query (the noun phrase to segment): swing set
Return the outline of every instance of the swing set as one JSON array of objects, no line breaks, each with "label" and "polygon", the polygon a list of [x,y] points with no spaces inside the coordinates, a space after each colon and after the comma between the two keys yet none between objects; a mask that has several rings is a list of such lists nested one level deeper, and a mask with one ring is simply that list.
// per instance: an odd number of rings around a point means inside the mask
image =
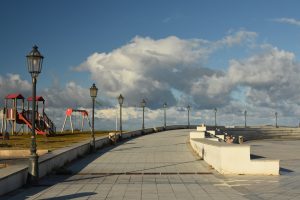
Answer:
[{"label": "swing set", "polygon": [[[72,119],[72,115],[74,115],[76,113],[80,113],[81,115],[81,126],[80,130],[82,133],[84,125],[84,121],[85,119],[88,123],[91,131],[92,131],[92,129],[90,121],[88,117],[88,112],[86,110],[82,110],[76,109],[68,108],[65,113],[66,116],[65,117],[61,132],[65,131],[64,130],[67,119],[68,117],[69,119],[72,133],[74,133],[74,131]],[[76,114],[75,116],[75,123],[76,121]]]}]

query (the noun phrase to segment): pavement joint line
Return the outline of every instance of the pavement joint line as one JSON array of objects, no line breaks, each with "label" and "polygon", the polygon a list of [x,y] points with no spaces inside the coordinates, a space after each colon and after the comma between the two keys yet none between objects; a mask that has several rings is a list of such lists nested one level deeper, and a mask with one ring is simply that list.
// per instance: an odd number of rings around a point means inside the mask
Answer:
[{"label": "pavement joint line", "polygon": [[130,172],[118,173],[120,172],[107,173],[103,172],[105,173],[77,173],[76,175],[109,175],[209,175],[214,174],[211,172]]}]

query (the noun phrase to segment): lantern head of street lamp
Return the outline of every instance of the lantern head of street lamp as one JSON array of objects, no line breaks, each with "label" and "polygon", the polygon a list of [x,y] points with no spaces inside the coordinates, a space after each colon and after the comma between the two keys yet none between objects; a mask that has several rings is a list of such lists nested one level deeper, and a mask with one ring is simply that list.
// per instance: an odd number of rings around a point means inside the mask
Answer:
[{"label": "lantern head of street lamp", "polygon": [[277,114],[279,113],[275,112],[275,116],[279,115]]},{"label": "lantern head of street lamp", "polygon": [[164,103],[163,106],[165,109],[167,107],[167,103]]},{"label": "lantern head of street lamp", "polygon": [[246,109],[244,112],[245,116],[247,113]]},{"label": "lantern head of street lamp", "polygon": [[26,56],[27,58],[27,60],[28,70],[32,77],[33,78],[37,78],[42,69],[42,65],[43,59],[44,58],[38,50],[38,47],[35,45],[30,53]]},{"label": "lantern head of street lamp", "polygon": [[191,110],[189,109],[191,108],[189,104],[187,107],[188,110]]},{"label": "lantern head of street lamp", "polygon": [[217,112],[217,108],[214,108],[214,111]]},{"label": "lantern head of street lamp", "polygon": [[90,86],[90,95],[93,99],[97,97],[98,88],[96,86],[94,82],[91,88]]},{"label": "lantern head of street lamp", "polygon": [[141,102],[141,107],[145,107],[146,106],[146,102],[144,98]]},{"label": "lantern head of street lamp", "polygon": [[122,105],[124,100],[124,97],[120,94],[118,98],[118,101],[120,105]]}]

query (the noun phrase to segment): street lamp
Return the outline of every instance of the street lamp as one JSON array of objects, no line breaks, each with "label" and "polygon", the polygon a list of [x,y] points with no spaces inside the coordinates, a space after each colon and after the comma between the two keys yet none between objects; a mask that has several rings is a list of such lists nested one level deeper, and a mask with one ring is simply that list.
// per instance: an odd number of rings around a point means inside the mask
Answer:
[{"label": "street lamp", "polygon": [[143,133],[145,128],[144,121],[144,114],[146,103],[145,99],[144,98],[141,102],[141,106],[143,110],[142,124],[142,131]]},{"label": "street lamp", "polygon": [[245,123],[245,129],[247,125],[247,111],[245,109],[244,113]]},{"label": "street lamp", "polygon": [[91,151],[94,152],[96,148],[95,147],[95,142],[94,127],[94,113],[95,103],[95,99],[97,96],[98,89],[95,84],[95,82],[90,89],[90,95],[92,99],[92,130]]},{"label": "street lamp", "polygon": [[187,106],[188,116],[188,129],[190,126],[190,121],[189,117],[190,113],[190,105]]},{"label": "street lamp", "polygon": [[279,113],[275,112],[275,127],[278,128],[277,122],[278,114]]},{"label": "street lamp", "polygon": [[163,105],[164,109],[164,129],[166,129],[166,110],[167,104],[166,101]]},{"label": "street lamp", "polygon": [[32,117],[31,122],[32,120],[31,137],[31,145],[29,161],[29,176],[30,176],[29,180],[31,183],[39,181],[38,180],[39,176],[38,155],[36,151],[37,151],[36,138],[35,128],[36,110],[36,84],[38,75],[41,73],[42,68],[43,58],[44,58],[38,50],[38,47],[35,45],[32,50],[26,57],[27,57],[27,61],[28,71],[31,75],[32,79]]},{"label": "street lamp", "polygon": [[124,97],[120,94],[118,98],[118,100],[120,107],[120,124],[119,122],[120,126],[120,138],[122,138],[122,106],[124,99]]},{"label": "street lamp", "polygon": [[214,108],[215,120],[215,129],[217,126],[217,122],[216,118],[217,112],[217,108]]}]

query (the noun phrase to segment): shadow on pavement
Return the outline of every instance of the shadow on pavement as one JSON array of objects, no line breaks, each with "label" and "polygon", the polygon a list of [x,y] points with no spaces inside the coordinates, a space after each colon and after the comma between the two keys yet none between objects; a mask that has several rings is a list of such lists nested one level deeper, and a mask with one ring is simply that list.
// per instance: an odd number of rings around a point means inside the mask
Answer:
[{"label": "shadow on pavement", "polygon": [[72,199],[79,198],[87,196],[89,196],[97,194],[98,193],[92,192],[81,192],[83,193],[79,193],[67,195],[57,197],[47,198],[41,199],[44,200],[59,200]]}]

